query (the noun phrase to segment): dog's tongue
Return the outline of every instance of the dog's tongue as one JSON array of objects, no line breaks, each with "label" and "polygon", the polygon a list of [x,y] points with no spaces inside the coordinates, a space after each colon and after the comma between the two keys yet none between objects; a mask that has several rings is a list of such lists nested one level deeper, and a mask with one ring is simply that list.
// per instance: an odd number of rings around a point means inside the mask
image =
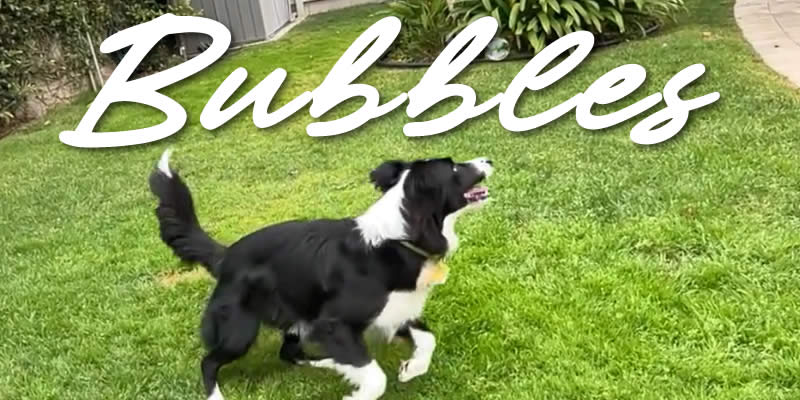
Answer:
[{"label": "dog's tongue", "polygon": [[483,197],[488,193],[488,188],[481,186],[476,186],[465,192],[464,196],[468,199],[475,199]]},{"label": "dog's tongue", "polygon": [[472,188],[465,193],[468,195],[474,195],[483,194],[487,192],[487,188],[483,186],[477,186]]}]

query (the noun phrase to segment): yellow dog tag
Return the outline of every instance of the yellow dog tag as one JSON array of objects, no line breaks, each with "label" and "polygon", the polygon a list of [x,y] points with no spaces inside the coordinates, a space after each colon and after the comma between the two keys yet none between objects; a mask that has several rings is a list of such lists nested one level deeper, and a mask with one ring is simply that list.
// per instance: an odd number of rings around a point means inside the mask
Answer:
[{"label": "yellow dog tag", "polygon": [[430,262],[424,266],[418,281],[418,287],[428,287],[445,283],[448,276],[448,266],[442,261],[435,262]]}]

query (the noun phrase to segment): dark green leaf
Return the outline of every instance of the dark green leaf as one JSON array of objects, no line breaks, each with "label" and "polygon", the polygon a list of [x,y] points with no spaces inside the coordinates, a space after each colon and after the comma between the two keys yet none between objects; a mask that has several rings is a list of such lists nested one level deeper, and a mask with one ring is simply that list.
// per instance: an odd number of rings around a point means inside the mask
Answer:
[{"label": "dark green leaf", "polygon": [[564,36],[564,30],[561,21],[557,19],[551,19],[552,28],[557,34],[560,37]]},{"label": "dark green leaf", "polygon": [[580,23],[580,18],[576,10],[572,4],[568,2],[565,2],[562,6],[564,10],[566,10],[569,15],[573,20],[573,22],[577,22]]},{"label": "dark green leaf", "polygon": [[545,42],[544,37],[542,34],[531,31],[530,30],[526,36],[530,44],[533,48],[535,53],[539,53],[541,51],[545,48]]},{"label": "dark green leaf", "polygon": [[550,34],[551,32],[551,23],[550,19],[546,13],[542,12],[538,12],[537,16],[545,33]]},{"label": "dark green leaf", "polygon": [[520,5],[515,3],[511,10],[508,22],[508,27],[513,30],[516,28],[517,22],[518,17],[520,9]]}]

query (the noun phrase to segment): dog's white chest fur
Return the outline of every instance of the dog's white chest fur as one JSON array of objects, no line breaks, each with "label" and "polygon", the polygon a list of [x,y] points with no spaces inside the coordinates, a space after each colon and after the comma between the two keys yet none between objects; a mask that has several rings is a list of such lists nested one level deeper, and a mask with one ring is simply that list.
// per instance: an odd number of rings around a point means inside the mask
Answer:
[{"label": "dog's white chest fur", "polygon": [[418,278],[416,291],[394,291],[389,294],[387,302],[378,316],[373,322],[372,325],[380,330],[387,338],[391,339],[397,330],[409,321],[417,319],[422,315],[427,298],[433,286],[445,283],[447,276],[447,270],[443,263],[433,262],[428,262],[422,269]]},{"label": "dog's white chest fur", "polygon": [[387,338],[391,338],[395,333],[400,328],[409,321],[419,318],[422,314],[429,293],[429,289],[421,289],[413,291],[401,291],[391,292],[388,297],[388,301],[372,325],[380,330]]}]

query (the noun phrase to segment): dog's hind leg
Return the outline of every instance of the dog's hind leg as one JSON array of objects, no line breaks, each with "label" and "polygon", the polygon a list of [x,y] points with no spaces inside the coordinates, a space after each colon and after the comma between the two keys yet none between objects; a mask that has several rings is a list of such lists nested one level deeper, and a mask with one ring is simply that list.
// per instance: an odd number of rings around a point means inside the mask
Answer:
[{"label": "dog's hind leg", "polygon": [[207,310],[203,320],[202,332],[207,345],[211,349],[201,362],[201,368],[205,390],[209,400],[223,400],[217,381],[218,373],[221,367],[243,356],[255,340],[261,323],[255,316],[236,305],[228,304]]},{"label": "dog's hind leg", "polygon": [[414,378],[424,374],[428,371],[436,344],[435,337],[428,327],[421,320],[415,320],[409,322],[397,332],[397,336],[408,338],[413,342],[414,348],[412,357],[408,360],[401,363],[398,378],[399,382],[407,382]]},{"label": "dog's hind leg", "polygon": [[347,381],[355,386],[356,390],[343,400],[376,400],[384,394],[386,386],[386,376],[376,361],[369,356],[367,348],[363,338],[363,331],[343,323],[331,321],[326,321],[321,323],[316,323],[312,331],[313,340],[318,341],[330,357],[322,360],[306,362],[307,364],[315,367],[331,369],[343,376]]}]

